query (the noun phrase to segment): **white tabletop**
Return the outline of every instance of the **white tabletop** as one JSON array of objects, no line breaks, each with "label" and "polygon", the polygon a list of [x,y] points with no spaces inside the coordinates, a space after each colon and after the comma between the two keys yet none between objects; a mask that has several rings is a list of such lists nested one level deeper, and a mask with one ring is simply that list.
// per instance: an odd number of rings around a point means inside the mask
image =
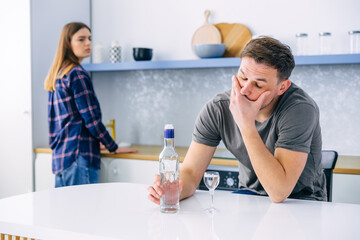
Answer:
[{"label": "white tabletop", "polygon": [[279,204],[272,203],[268,197],[242,195],[224,191],[215,191],[215,207],[220,211],[212,215],[202,211],[210,205],[210,197],[208,191],[197,191],[194,196],[180,202],[180,212],[176,214],[164,214],[159,212],[159,207],[147,200],[147,185],[124,183],[107,183],[101,184],[75,186],[48,190],[20,195],[0,200],[0,233],[40,239],[100,239],[104,240],[113,239],[187,239],[324,239],[360,239],[359,231],[360,221],[360,205],[321,202],[289,199]]}]

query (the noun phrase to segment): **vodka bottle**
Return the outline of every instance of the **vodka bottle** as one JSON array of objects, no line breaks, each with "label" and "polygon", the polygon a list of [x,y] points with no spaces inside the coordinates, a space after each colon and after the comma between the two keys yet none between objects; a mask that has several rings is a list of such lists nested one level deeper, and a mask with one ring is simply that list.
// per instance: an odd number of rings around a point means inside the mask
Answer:
[{"label": "vodka bottle", "polygon": [[159,169],[161,182],[161,186],[164,192],[160,200],[160,211],[164,213],[174,213],[178,212],[179,208],[179,156],[175,150],[174,143],[174,128],[172,124],[166,124],[164,131],[164,147],[162,151],[159,156]]}]

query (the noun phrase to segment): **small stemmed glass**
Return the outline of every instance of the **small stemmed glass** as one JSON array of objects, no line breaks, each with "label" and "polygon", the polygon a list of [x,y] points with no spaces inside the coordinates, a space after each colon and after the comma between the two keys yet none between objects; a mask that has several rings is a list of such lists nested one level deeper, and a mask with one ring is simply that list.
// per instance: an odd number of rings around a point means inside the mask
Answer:
[{"label": "small stemmed glass", "polygon": [[219,172],[212,171],[208,171],[204,173],[203,179],[206,186],[209,190],[211,197],[211,207],[204,210],[209,213],[213,213],[217,211],[216,210],[213,205],[214,199],[214,191],[218,185],[220,181],[220,177]]}]

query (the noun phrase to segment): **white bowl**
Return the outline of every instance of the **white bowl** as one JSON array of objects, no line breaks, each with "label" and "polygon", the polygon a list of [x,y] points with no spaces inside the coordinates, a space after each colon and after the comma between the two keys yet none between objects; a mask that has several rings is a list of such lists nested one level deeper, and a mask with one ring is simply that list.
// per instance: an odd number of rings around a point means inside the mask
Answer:
[{"label": "white bowl", "polygon": [[196,55],[201,58],[218,58],[223,56],[226,48],[226,45],[224,44],[195,44],[194,46],[193,44],[193,49]]}]

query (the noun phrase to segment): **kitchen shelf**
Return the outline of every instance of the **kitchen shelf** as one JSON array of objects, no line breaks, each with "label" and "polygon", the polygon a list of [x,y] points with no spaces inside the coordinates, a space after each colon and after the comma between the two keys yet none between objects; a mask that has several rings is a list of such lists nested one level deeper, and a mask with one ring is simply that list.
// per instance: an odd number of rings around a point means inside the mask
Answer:
[{"label": "kitchen shelf", "polygon": [[[144,61],[132,62],[112,63],[90,64],[83,64],[83,66],[87,71],[92,72],[124,71],[139,70],[171,69],[180,69],[203,68],[218,68],[239,67],[240,63],[240,58],[213,58],[209,59],[185,60],[157,61]],[[360,64],[360,54],[338,54],[336,55],[315,55],[299,56],[295,56],[295,62],[297,66],[308,65],[318,65],[341,64]]]}]

